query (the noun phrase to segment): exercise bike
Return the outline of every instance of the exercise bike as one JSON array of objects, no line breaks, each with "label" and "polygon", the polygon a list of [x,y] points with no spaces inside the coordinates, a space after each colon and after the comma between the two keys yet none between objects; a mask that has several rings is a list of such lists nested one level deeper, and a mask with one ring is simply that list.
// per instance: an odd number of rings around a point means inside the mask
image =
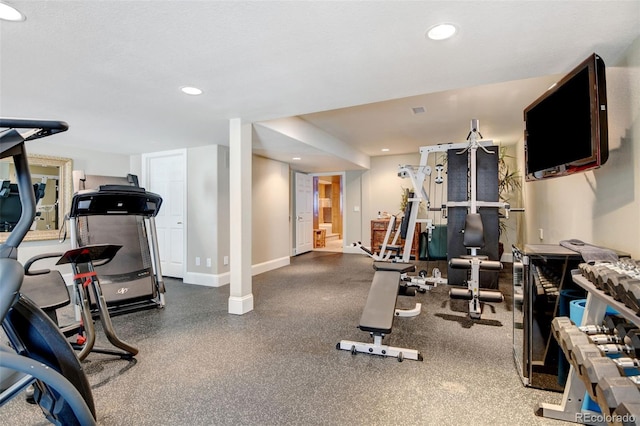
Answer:
[{"label": "exercise bike", "polygon": [[32,301],[20,294],[25,269],[17,260],[17,248],[29,230],[36,214],[36,205],[24,142],[66,131],[69,127],[65,122],[0,118],[0,159],[9,157],[13,159],[22,209],[20,219],[0,248],[0,317],[3,329],[13,350],[8,347],[0,346],[0,369],[4,376],[0,382],[0,407],[29,386],[34,385],[34,400],[41,408],[46,418],[54,424],[67,425],[95,425],[95,409],[91,389],[84,371],[73,349],[55,323]]}]

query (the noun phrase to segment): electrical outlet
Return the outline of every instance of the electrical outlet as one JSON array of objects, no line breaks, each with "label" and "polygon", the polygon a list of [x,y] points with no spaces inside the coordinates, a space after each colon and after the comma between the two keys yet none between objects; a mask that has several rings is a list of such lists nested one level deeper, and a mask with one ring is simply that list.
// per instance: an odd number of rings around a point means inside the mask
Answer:
[{"label": "electrical outlet", "polygon": [[211,267],[211,258],[206,258],[206,267]]},{"label": "electrical outlet", "polygon": [[544,234],[543,228],[539,228],[539,239],[542,240],[543,240]]},{"label": "electrical outlet", "polygon": [[224,256],[223,259],[223,265],[226,266],[229,264],[229,256]]},{"label": "electrical outlet", "polygon": [[200,257],[196,257],[195,260],[195,264],[196,266],[200,266],[201,262],[201,258]]}]

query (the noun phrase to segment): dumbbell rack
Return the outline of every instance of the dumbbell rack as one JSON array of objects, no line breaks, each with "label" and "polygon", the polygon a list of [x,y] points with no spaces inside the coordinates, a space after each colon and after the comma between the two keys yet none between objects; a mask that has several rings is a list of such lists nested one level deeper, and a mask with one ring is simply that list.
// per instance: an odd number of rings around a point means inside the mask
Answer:
[{"label": "dumbbell rack", "polygon": [[558,361],[562,355],[556,341],[551,333],[551,321],[560,314],[560,291],[575,291],[581,296],[583,292],[571,279],[571,270],[576,268],[583,261],[579,253],[560,246],[551,244],[539,245],[526,245],[521,249],[512,246],[513,260],[513,340],[514,362],[520,378],[525,386],[562,392],[564,388],[564,383],[569,367],[561,370]]},{"label": "dumbbell rack", "polygon": [[[581,325],[596,324],[601,324],[608,306],[614,309],[627,320],[640,326],[640,318],[635,311],[605,293],[580,274],[580,270],[573,270],[572,275],[572,281],[588,292],[585,308]],[[573,422],[577,422],[578,414],[582,413],[582,406],[586,388],[584,383],[578,376],[571,366],[565,387],[561,404],[539,403],[536,412],[537,416]]]}]

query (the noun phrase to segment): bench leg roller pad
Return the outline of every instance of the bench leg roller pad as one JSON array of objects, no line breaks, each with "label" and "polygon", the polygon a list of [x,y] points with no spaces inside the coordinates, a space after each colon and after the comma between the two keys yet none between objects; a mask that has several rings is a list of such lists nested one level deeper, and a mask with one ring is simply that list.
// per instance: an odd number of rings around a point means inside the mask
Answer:
[{"label": "bench leg roller pad", "polygon": [[368,343],[345,340],[340,341],[336,347],[338,349],[351,351],[354,355],[359,352],[361,353],[377,355],[397,358],[400,363],[405,359],[423,361],[423,357],[417,350],[411,349],[394,347],[382,344],[382,336],[374,335],[374,343]]}]

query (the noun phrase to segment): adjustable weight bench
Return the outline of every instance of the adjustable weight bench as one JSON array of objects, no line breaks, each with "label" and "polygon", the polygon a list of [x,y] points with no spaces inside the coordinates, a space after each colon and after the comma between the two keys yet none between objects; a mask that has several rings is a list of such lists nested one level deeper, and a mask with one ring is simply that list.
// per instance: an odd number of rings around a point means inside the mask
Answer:
[{"label": "adjustable weight bench", "polygon": [[414,271],[415,265],[404,263],[374,262],[375,273],[360,321],[359,328],[364,331],[369,332],[373,337],[374,343],[367,343],[343,340],[336,345],[336,349],[343,350],[350,350],[353,355],[359,352],[397,358],[400,362],[404,359],[423,361],[423,357],[417,350],[404,348],[393,347],[382,344],[383,337],[391,332],[395,316],[414,316],[420,313],[421,305],[417,303],[415,308],[410,310],[395,309],[401,280],[401,274]]}]

